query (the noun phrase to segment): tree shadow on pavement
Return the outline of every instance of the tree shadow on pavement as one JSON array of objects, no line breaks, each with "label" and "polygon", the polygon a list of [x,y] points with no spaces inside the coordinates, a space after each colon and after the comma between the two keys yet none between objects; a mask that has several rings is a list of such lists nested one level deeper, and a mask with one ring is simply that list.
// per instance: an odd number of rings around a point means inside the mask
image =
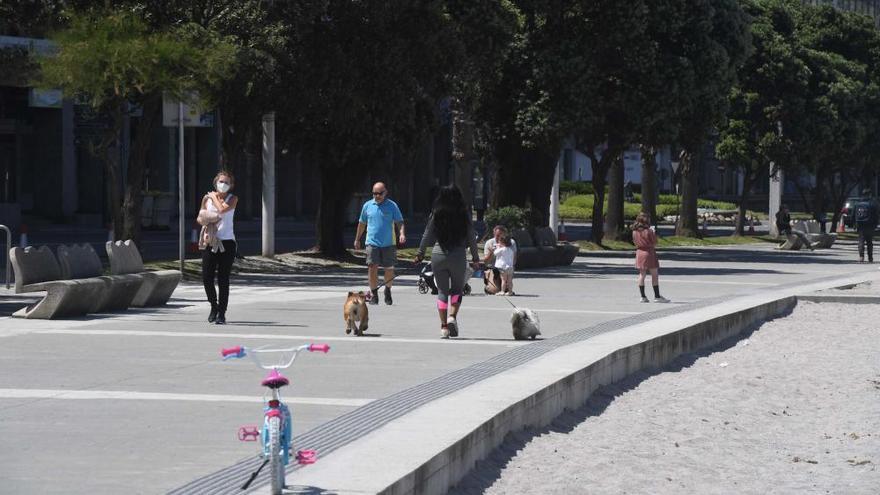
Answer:
[{"label": "tree shadow on pavement", "polygon": [[[599,278],[603,276],[637,276],[637,270],[631,265],[627,265],[600,263],[579,263],[564,267],[554,267],[530,270],[526,272],[517,272],[514,279],[555,278]],[[743,275],[756,274],[776,274],[787,273],[778,270],[757,268],[745,268],[709,266],[704,268],[692,267],[668,267],[663,265],[664,259],[661,255],[661,264],[660,273],[661,277],[670,275],[693,276]]]},{"label": "tree shadow on pavement", "polygon": [[[735,263],[749,263],[800,264],[804,263],[837,264],[841,262],[839,258],[827,255],[835,250],[795,251],[733,249],[678,248],[674,250],[658,250],[658,256],[661,261],[661,270],[663,260],[678,261],[704,261],[714,263],[726,262]],[[578,254],[578,260],[625,259],[635,259],[634,251],[608,253],[603,251],[601,254],[583,253]]]}]

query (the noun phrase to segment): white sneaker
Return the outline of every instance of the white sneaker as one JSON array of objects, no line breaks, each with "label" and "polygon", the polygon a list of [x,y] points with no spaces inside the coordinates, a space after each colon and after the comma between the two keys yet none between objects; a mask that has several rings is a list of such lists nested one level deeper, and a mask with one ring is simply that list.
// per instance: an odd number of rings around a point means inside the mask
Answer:
[{"label": "white sneaker", "polygon": [[499,291],[495,293],[495,296],[503,296],[506,294],[500,291]]},{"label": "white sneaker", "polygon": [[657,303],[666,303],[670,302],[668,299],[662,296],[659,296],[654,298],[654,302]]},{"label": "white sneaker", "polygon": [[450,337],[458,337],[459,330],[456,318],[450,315],[447,319],[447,323],[448,333]]},{"label": "white sneaker", "polygon": [[448,339],[449,337],[449,331],[447,327],[441,327],[441,338],[444,339]]},{"label": "white sneaker", "polygon": [[649,299],[647,297],[643,296],[640,298],[640,302],[643,303],[648,303],[649,301]]}]

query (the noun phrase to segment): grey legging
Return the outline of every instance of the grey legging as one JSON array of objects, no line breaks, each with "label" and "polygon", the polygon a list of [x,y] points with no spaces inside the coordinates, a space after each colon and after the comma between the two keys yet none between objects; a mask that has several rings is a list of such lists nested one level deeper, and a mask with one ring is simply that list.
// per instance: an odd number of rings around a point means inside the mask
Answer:
[{"label": "grey legging", "polygon": [[449,296],[461,295],[466,281],[465,278],[467,265],[466,260],[466,248],[463,246],[455,248],[448,252],[444,251],[439,245],[435,245],[432,251],[431,264],[435,280],[438,290],[437,300],[444,303],[449,303]]}]

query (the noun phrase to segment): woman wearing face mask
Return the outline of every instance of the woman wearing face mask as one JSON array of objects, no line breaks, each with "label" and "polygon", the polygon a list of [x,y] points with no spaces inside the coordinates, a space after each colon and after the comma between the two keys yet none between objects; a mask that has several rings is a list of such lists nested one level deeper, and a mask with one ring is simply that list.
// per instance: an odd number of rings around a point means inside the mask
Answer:
[{"label": "woman wearing face mask", "polygon": [[[220,216],[216,226],[216,237],[222,244],[222,249],[213,249],[209,247],[203,250],[202,276],[207,298],[211,305],[211,309],[208,321],[217,324],[226,324],[225,315],[228,303],[229,287],[229,278],[237,247],[235,239],[233,224],[234,214],[238,199],[229,192],[234,186],[234,178],[231,173],[222,170],[214,178],[214,191],[207,193],[203,199],[201,208]],[[219,289],[219,301],[215,285],[215,275]]]}]

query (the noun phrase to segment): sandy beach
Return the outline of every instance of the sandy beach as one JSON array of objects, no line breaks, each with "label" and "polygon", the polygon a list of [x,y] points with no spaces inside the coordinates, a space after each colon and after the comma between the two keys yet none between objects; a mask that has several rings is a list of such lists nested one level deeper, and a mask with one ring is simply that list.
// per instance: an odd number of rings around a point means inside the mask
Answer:
[{"label": "sandy beach", "polygon": [[585,407],[562,416],[547,428],[527,430],[510,436],[488,461],[481,462],[450,494],[743,494],[880,494],[880,306],[800,302],[791,315],[764,324],[756,330],[699,355],[687,355],[657,373],[643,373],[596,392]]}]

